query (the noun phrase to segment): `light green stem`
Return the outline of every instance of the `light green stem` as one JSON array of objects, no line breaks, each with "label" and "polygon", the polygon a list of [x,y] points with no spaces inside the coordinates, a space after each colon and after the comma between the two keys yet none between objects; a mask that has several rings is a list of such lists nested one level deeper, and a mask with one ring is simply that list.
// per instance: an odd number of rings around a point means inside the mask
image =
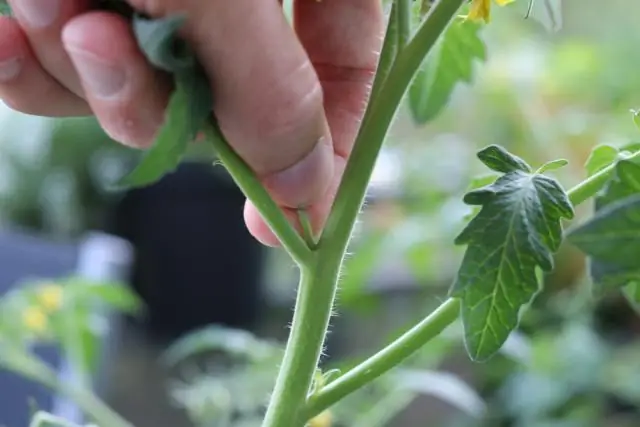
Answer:
[{"label": "light green stem", "polygon": [[216,123],[212,121],[205,126],[205,132],[215,149],[218,157],[247,198],[254,204],[264,220],[279,239],[283,246],[298,265],[304,265],[309,262],[312,252],[305,241],[289,222],[281,209],[274,201],[252,171],[244,161],[229,145],[222,135]]},{"label": "light green stem", "polygon": [[398,0],[393,4],[397,6],[397,13],[396,17],[398,26],[398,50],[400,53],[407,44],[411,37],[412,9],[413,0]]},{"label": "light green stem", "polygon": [[309,400],[306,416],[313,417],[351,393],[359,389],[398,365],[421,348],[428,342],[438,335],[458,318],[461,303],[456,299],[448,299],[430,315],[382,350],[326,386]]},{"label": "light green stem", "polygon": [[[616,166],[616,161],[591,176],[568,191],[567,194],[572,204],[576,206],[594,196],[605,186]],[[640,150],[624,158],[629,160],[639,158],[640,156]]]}]

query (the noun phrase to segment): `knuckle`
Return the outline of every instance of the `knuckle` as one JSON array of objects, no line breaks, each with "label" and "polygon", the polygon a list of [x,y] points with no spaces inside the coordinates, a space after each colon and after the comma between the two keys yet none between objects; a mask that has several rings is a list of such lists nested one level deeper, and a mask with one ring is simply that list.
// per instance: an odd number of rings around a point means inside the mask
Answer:
[{"label": "knuckle", "polygon": [[267,101],[256,105],[257,111],[252,115],[255,119],[256,131],[268,139],[277,139],[282,137],[306,132],[309,126],[318,122],[318,117],[323,111],[323,95],[320,83],[309,62],[305,62],[302,66],[295,69],[288,75],[282,76],[269,86],[261,98]]}]

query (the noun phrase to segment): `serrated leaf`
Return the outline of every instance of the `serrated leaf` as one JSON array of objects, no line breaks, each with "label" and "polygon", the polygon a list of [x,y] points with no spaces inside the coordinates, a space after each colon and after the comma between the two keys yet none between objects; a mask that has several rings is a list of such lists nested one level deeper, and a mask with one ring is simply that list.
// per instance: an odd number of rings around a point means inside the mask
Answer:
[{"label": "serrated leaf", "polygon": [[459,83],[471,83],[473,76],[474,64],[476,60],[482,61],[486,60],[486,47],[479,35],[482,26],[474,22],[458,20],[452,23],[441,37],[421,66],[416,75],[409,90],[408,99],[410,109],[414,120],[419,124],[424,124],[435,118],[447,104],[453,91]]},{"label": "serrated leaf", "polygon": [[523,161],[512,161],[515,157],[501,148],[493,146],[481,151],[478,156],[495,170],[507,171],[495,183],[468,193],[463,200],[468,204],[481,206],[481,210],[456,239],[456,244],[468,246],[450,294],[461,299],[462,315],[465,332],[465,345],[472,359],[477,361],[486,360],[498,351],[518,324],[520,308],[531,301],[539,289],[539,282],[536,272],[538,268],[549,272],[553,267],[553,253],[557,251],[562,241],[561,218],[573,219],[574,211],[563,188],[555,179],[541,174],[526,172],[528,165]]},{"label": "serrated leaf", "polygon": [[619,151],[617,148],[609,145],[597,145],[591,152],[585,164],[585,168],[588,176],[591,176],[614,163],[618,159]]},{"label": "serrated leaf", "polygon": [[145,152],[139,165],[128,175],[121,179],[117,185],[127,187],[140,187],[154,183],[167,173],[174,171],[180,163],[187,149],[189,142],[193,141],[211,113],[212,107],[212,96],[208,81],[202,69],[197,63],[193,54],[177,37],[177,33],[183,20],[182,16],[172,16],[159,20],[148,20],[139,18],[134,21],[134,29],[139,44],[149,61],[157,67],[173,73],[176,87],[170,99],[166,112],[165,122],[160,130],[152,148]]},{"label": "serrated leaf", "polygon": [[[616,253],[623,248],[609,247],[614,251],[614,256],[607,258],[605,254],[595,252],[592,246],[587,247],[580,243],[582,234],[591,232],[590,224],[603,214],[610,215],[612,211],[605,208],[640,194],[640,168],[635,159],[622,159],[617,162],[606,187],[596,199],[594,216],[590,221],[575,229],[569,234],[569,240],[589,256],[589,270],[593,285],[593,293],[597,296],[601,296],[607,293],[621,288],[630,283],[640,281],[640,256],[637,264],[625,264]],[[625,150],[621,154],[627,155],[632,154]],[[619,153],[616,158],[621,158]],[[634,149],[631,145],[628,149]],[[576,244],[575,238],[579,239]]]},{"label": "serrated leaf", "polygon": [[595,283],[600,286],[595,292],[602,293],[610,289],[620,287],[632,282],[640,281],[640,194],[635,194],[609,203],[597,211],[593,217],[568,233],[568,240],[591,258],[591,272]]}]

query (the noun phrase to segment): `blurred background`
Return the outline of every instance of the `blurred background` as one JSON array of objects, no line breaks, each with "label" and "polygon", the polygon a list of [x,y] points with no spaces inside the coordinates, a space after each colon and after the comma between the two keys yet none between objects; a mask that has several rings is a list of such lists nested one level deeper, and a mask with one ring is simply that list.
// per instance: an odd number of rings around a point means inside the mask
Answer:
[{"label": "blurred background", "polygon": [[[92,119],[55,120],[21,115],[0,106],[0,289],[6,293],[29,277],[77,274],[125,281],[144,303],[145,311],[112,324],[118,333],[104,336],[108,354],[101,368],[101,396],[138,427],[189,426],[208,427],[257,425],[255,413],[270,390],[282,345],[286,340],[297,279],[294,266],[283,251],[264,249],[249,236],[242,221],[243,198],[221,167],[210,167],[212,156],[206,147],[195,145],[181,168],[150,188],[123,193],[111,191],[108,184],[128,170],[139,155],[109,140]],[[630,118],[629,109],[640,107],[640,32],[637,27],[640,4],[623,0],[603,2],[562,1],[562,29],[548,32],[538,19],[523,20],[525,7],[494,8],[492,24],[481,32],[489,54],[485,64],[478,64],[472,85],[459,85],[446,110],[426,125],[417,125],[405,107],[400,113],[378,165],[343,278],[324,363],[328,368],[345,366],[367,356],[427,314],[444,299],[464,249],[452,245],[470,211],[461,198],[474,177],[486,173],[474,153],[487,144],[499,144],[535,165],[557,158],[568,158],[570,165],[554,173],[567,189],[584,178],[583,165],[593,145],[637,142],[640,137]],[[453,327],[399,369],[336,407],[332,414],[333,426],[464,427],[633,427],[640,425],[640,311],[616,294],[600,301],[592,301],[583,257],[568,245],[558,252],[555,272],[544,279],[544,288],[501,353],[485,364],[472,364],[465,355],[459,326]],[[208,357],[186,357],[169,367],[158,359],[179,337],[213,324],[198,342],[208,348]],[[18,389],[14,378],[0,376],[0,414],[28,413],[28,398],[41,392],[28,389],[10,404],[4,399]],[[578,217],[589,214],[590,206],[583,206]],[[232,346],[234,363],[226,363]],[[212,354],[225,353],[224,363]]]}]

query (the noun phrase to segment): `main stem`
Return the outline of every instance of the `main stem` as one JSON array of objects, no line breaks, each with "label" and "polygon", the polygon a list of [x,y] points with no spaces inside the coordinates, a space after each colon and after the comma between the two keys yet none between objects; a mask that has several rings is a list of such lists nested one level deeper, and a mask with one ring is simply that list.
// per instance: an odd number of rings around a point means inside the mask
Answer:
[{"label": "main stem", "polygon": [[[308,418],[304,408],[312,380],[315,373],[329,323],[337,286],[339,271],[379,153],[388,130],[407,88],[420,65],[465,0],[440,0],[427,17],[413,39],[402,49],[380,89],[379,96],[368,105],[365,124],[361,128],[325,228],[314,252],[314,260],[301,268],[301,279],[291,332],[286,348],[284,358],[262,427],[298,427],[304,425]],[[402,28],[409,24],[404,19]],[[405,7],[409,2],[402,2]]]}]

